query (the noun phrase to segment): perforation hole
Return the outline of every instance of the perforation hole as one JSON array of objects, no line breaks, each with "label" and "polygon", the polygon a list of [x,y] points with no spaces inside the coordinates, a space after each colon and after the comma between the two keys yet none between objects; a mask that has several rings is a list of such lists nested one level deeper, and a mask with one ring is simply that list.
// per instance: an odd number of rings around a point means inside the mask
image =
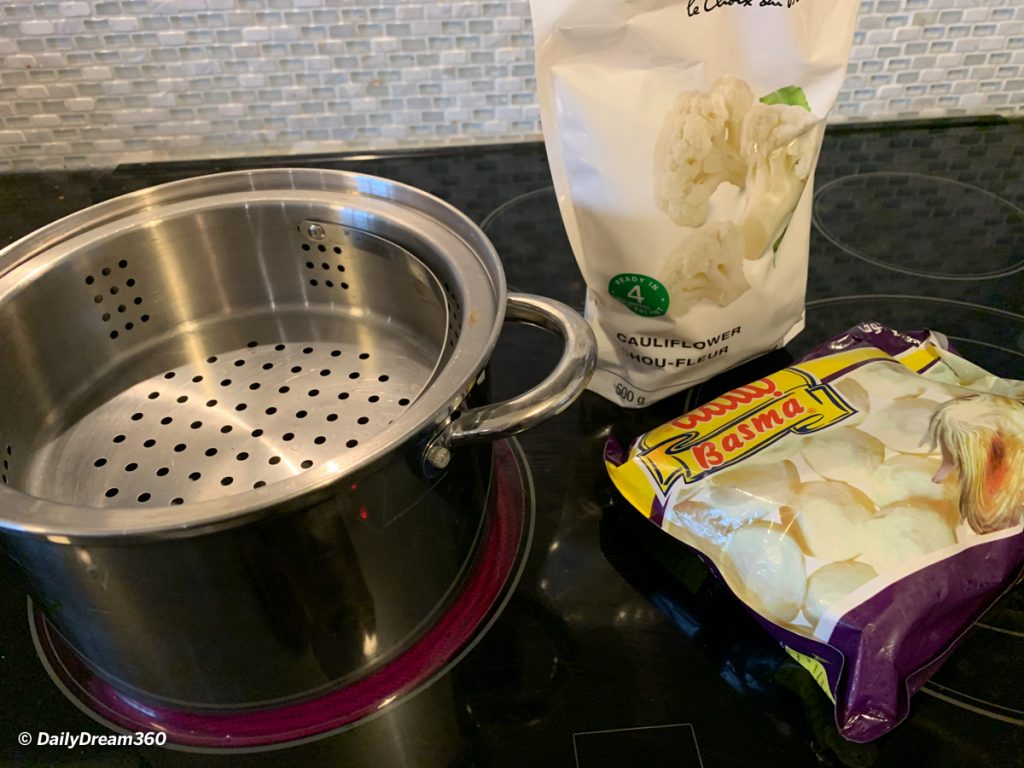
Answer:
[{"label": "perforation hole", "polygon": [[313,465],[313,461],[307,459],[302,461],[300,466],[304,469],[308,469],[312,467]]}]

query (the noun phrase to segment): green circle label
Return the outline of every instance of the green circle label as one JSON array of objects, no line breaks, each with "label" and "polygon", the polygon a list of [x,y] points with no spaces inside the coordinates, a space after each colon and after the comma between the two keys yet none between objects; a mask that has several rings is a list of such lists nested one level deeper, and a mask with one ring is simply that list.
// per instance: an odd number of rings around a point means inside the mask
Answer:
[{"label": "green circle label", "polygon": [[667,290],[660,282],[653,278],[642,274],[623,273],[611,278],[608,287],[609,294],[624,305],[635,314],[646,317],[657,317],[665,314],[669,307],[669,296]]}]

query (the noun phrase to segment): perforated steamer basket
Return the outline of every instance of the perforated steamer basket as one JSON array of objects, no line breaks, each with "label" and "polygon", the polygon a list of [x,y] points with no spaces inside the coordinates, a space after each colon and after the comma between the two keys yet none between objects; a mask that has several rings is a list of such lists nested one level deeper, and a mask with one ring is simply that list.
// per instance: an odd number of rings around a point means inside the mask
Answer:
[{"label": "perforated steamer basket", "polygon": [[[222,174],[173,183],[107,201],[49,226],[0,251],[0,522],[6,545],[57,628],[109,679],[154,696],[199,705],[263,703],[369,670],[417,633],[442,604],[469,557],[479,521],[483,453],[459,445],[513,433],[565,408],[582,389],[593,369],[593,338],[582,317],[552,300],[506,293],[500,262],[486,237],[463,214],[423,192],[382,179],[343,172],[285,169]],[[458,412],[495,345],[507,305],[508,317],[554,329],[567,340],[557,369],[535,389],[509,402]],[[328,663],[316,646],[333,638],[348,650]],[[313,556],[317,564],[289,562],[274,551]],[[267,672],[284,650],[291,658]]]}]

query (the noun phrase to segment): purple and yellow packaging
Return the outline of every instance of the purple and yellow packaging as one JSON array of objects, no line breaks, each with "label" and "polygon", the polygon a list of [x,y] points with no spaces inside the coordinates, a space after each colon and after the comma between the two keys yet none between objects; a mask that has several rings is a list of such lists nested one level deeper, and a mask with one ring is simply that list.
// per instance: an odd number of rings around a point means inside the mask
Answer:
[{"label": "purple and yellow packaging", "polygon": [[910,697],[941,666],[963,634],[1020,577],[1024,560],[1024,383],[998,378],[955,354],[940,333],[905,334],[867,322],[817,348],[797,364],[734,390],[636,439],[627,452],[612,440],[606,448],[606,465],[615,485],[628,501],[664,531],[697,551],[794,659],[807,669],[836,706],[836,724],[845,738],[861,742],[877,738],[907,717]]}]

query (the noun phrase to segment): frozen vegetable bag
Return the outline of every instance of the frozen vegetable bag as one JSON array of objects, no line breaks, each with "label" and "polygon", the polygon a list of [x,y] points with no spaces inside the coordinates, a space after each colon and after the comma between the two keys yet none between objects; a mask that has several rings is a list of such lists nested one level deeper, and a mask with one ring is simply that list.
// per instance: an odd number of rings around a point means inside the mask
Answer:
[{"label": "frozen vegetable bag", "polygon": [[597,335],[599,358],[590,389],[629,408],[647,405],[786,342],[802,330],[813,177],[825,121],[845,75],[858,1],[846,0],[531,0],[540,105],[547,152],[563,221],[587,286],[586,314]]},{"label": "frozen vegetable bag", "polygon": [[907,717],[909,699],[949,655],[965,630],[1019,578],[1024,560],[1024,383],[997,378],[949,351],[938,334],[905,335],[870,323],[854,328],[795,365],[730,392],[638,438],[627,453],[610,441],[605,456],[613,481],[627,499],[665,532],[696,549],[787,651],[812,673],[834,703],[839,731],[850,740],[867,741],[880,735]]}]

